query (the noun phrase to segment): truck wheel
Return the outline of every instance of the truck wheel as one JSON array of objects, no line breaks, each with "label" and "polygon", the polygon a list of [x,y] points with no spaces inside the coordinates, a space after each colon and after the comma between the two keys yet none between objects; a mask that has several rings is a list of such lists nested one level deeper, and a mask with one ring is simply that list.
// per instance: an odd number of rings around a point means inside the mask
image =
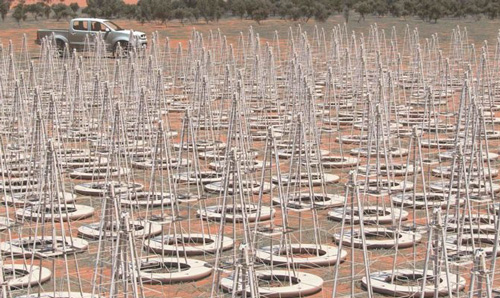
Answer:
[{"label": "truck wheel", "polygon": [[57,55],[59,57],[63,57],[65,49],[65,45],[64,41],[58,39],[57,41],[56,39]]},{"label": "truck wheel", "polygon": [[[118,41],[115,45],[113,51],[115,58],[124,57],[128,57],[129,49],[129,43],[126,41]],[[118,45],[120,45],[120,49],[121,49],[120,53],[118,53]]]}]

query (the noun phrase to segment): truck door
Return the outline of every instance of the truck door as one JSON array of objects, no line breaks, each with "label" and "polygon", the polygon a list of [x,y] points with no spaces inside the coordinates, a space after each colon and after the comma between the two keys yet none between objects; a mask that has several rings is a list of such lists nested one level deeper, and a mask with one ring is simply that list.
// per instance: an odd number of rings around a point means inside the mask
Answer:
[{"label": "truck door", "polygon": [[71,25],[69,37],[69,40],[72,47],[77,49],[81,51],[84,47],[86,37],[89,33],[89,21],[87,20],[75,20]]},{"label": "truck door", "polygon": [[90,35],[90,40],[91,44],[95,44],[95,39],[97,35],[97,34],[101,33],[105,41],[106,41],[107,34],[109,31],[109,30],[106,25],[98,21],[91,21],[90,31],[91,37]]}]

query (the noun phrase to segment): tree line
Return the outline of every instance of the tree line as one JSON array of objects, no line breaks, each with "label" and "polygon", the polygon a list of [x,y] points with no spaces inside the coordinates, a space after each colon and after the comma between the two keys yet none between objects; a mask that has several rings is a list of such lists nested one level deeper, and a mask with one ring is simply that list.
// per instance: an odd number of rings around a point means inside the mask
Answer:
[{"label": "tree line", "polygon": [[80,6],[76,3],[72,3],[69,5],[62,3],[51,3],[51,1],[46,1],[28,4],[23,0],[18,1],[16,5],[12,8],[13,0],[0,0],[0,16],[2,20],[5,20],[10,11],[12,11],[11,16],[19,23],[22,21],[26,21],[29,15],[36,20],[40,18],[53,18],[59,20],[71,17],[75,17],[79,14]]},{"label": "tree line", "polygon": [[440,19],[446,17],[464,18],[470,16],[478,19],[485,17],[493,19],[500,16],[500,0],[494,0],[140,0],[135,4],[127,4],[122,0],[87,0],[87,6],[81,10],[77,3],[67,5],[56,0],[46,0],[33,4],[26,4],[24,0],[19,1],[13,6],[13,0],[0,0],[0,15],[3,20],[12,11],[11,16],[19,23],[25,20],[30,16],[36,19],[43,17],[52,18],[59,20],[84,14],[93,17],[135,19],[143,23],[150,22],[158,22],[164,24],[175,19],[182,23],[203,21],[207,23],[219,21],[224,16],[234,16],[244,19],[250,19],[259,23],[271,17],[287,20],[307,22],[311,19],[321,22],[326,21],[331,15],[342,14],[346,22],[352,21],[352,14],[356,13],[356,21],[363,21],[367,15],[403,17],[417,17],[426,22],[436,22]]}]

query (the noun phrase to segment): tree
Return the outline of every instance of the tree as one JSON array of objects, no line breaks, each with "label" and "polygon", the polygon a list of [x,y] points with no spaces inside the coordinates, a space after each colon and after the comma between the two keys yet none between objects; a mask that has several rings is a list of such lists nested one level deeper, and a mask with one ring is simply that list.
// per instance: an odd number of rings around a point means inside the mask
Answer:
[{"label": "tree", "polygon": [[492,19],[497,18],[500,14],[500,3],[497,2],[499,1],[495,1],[489,0],[483,8],[483,12],[488,18]]},{"label": "tree", "polygon": [[191,8],[191,9],[196,7],[197,5],[197,1],[199,0],[182,0],[183,4],[184,2],[184,7]]},{"label": "tree", "polygon": [[125,4],[122,8],[122,16],[128,19],[135,19],[138,13],[138,6],[134,4]]},{"label": "tree", "polygon": [[184,22],[187,18],[188,20],[193,16],[192,13],[192,9],[187,7],[181,7],[183,8],[178,8],[176,9],[172,12],[173,18],[177,19],[183,26],[184,24]]},{"label": "tree", "polygon": [[331,14],[331,10],[328,9],[326,4],[320,2],[316,2],[314,5],[314,19],[319,22],[326,22],[330,16]]},{"label": "tree", "polygon": [[198,8],[194,7],[195,8],[188,8],[190,12],[191,17],[195,19],[194,20],[198,21],[199,19],[200,17],[201,19],[201,14]]},{"label": "tree", "polygon": [[3,21],[7,15],[10,9],[11,3],[13,3],[9,0],[0,0],[0,15]]},{"label": "tree", "polygon": [[421,19],[425,21],[437,23],[437,20],[449,14],[450,9],[449,7],[450,3],[446,0],[423,0],[417,3],[416,10],[417,14]]},{"label": "tree", "polygon": [[482,8],[486,6],[485,0],[465,0],[465,4],[463,5],[461,17],[465,17],[468,15],[474,16],[477,21],[481,19],[482,15]]},{"label": "tree", "polygon": [[[252,17],[253,20],[260,24],[260,22],[268,18],[270,13],[270,7],[268,6],[261,6],[253,12]],[[264,0],[260,2],[262,2],[267,4],[269,2],[266,0]]]},{"label": "tree", "polygon": [[231,4],[230,9],[233,15],[238,16],[242,19],[245,17],[246,13],[246,8],[245,1],[243,0],[233,0]]},{"label": "tree", "polygon": [[161,24],[165,24],[170,20],[173,18],[172,12],[173,10],[173,3],[167,0],[156,0],[154,1],[153,2],[153,19],[157,20],[161,22]]},{"label": "tree", "polygon": [[362,19],[364,22],[365,18],[365,15],[370,13],[373,12],[373,6],[371,5],[371,1],[367,0],[364,0],[359,2],[354,5],[354,11],[358,13],[360,16],[360,18],[358,20],[359,23]]},{"label": "tree", "polygon": [[45,6],[48,6],[44,3],[39,3],[41,2],[33,4],[27,5],[25,5],[26,12],[31,14],[34,18],[36,20],[38,20],[38,17],[40,17],[44,16]]},{"label": "tree", "polygon": [[137,4],[136,18],[142,23],[149,22],[153,20],[153,12],[155,8],[154,5],[154,1],[152,0],[139,0]]},{"label": "tree", "polygon": [[87,0],[87,7],[81,11],[92,17],[101,17],[108,18],[119,17],[125,4],[122,0]]},{"label": "tree", "polygon": [[314,19],[320,22],[324,22],[328,19],[331,14],[331,9],[329,9],[329,5],[328,1],[322,0],[294,0],[299,1],[298,6],[299,4],[300,9],[303,13],[302,19],[306,22],[308,22],[310,18],[314,17]]},{"label": "tree", "polygon": [[25,2],[26,1],[22,0],[14,7],[14,12],[13,12],[12,16],[17,22],[19,26],[21,21],[25,21],[27,18],[27,14]]},{"label": "tree", "polygon": [[43,13],[45,17],[45,18],[49,19],[52,12],[52,8],[48,5],[46,3],[42,3],[44,4],[43,9]]},{"label": "tree", "polygon": [[269,1],[271,5],[271,10],[270,12],[271,16],[276,17],[274,16],[278,15],[282,5],[283,0],[269,0]]},{"label": "tree", "polygon": [[52,5],[52,10],[54,13],[54,18],[58,21],[63,18],[73,17],[74,16],[74,12],[73,11],[69,6],[63,3],[60,3]]},{"label": "tree", "polygon": [[377,14],[379,16],[384,16],[388,13],[389,9],[389,3],[386,1],[388,0],[370,0],[372,1],[371,6],[372,4],[373,13]]},{"label": "tree", "polygon": [[305,0],[294,0],[293,2],[295,7],[297,7],[299,11],[298,15],[301,20],[305,22],[308,22],[310,18],[312,18],[315,14],[316,8],[315,10],[316,2],[317,1]]},{"label": "tree", "polygon": [[415,14],[415,2],[412,0],[398,0],[396,1],[390,5],[389,10],[392,15],[396,17],[402,17],[406,18],[407,17]]},{"label": "tree", "polygon": [[272,6],[269,0],[246,0],[246,12],[249,17],[253,20],[260,24],[261,21],[267,19],[269,16],[271,12],[271,6]]},{"label": "tree", "polygon": [[330,1],[326,0],[286,0],[279,3],[278,9],[278,13],[283,19],[287,19],[295,21],[301,20],[307,22],[312,18],[320,22],[326,21],[332,13]]},{"label": "tree", "polygon": [[184,8],[185,4],[180,0],[140,0],[137,4],[135,11],[135,15],[136,19],[142,23],[154,21],[158,21],[164,24],[173,18],[173,12],[178,8]]},{"label": "tree", "polygon": [[351,9],[352,11],[355,5],[357,1],[355,0],[332,0],[331,3],[331,8],[337,12],[341,12],[344,17],[346,23],[350,22],[349,21]]},{"label": "tree", "polygon": [[204,19],[207,24],[211,21],[218,21],[221,17],[223,14],[225,10],[225,5],[223,0],[198,0],[196,3],[196,8]]},{"label": "tree", "polygon": [[212,2],[211,3],[210,7],[213,18],[217,23],[224,14],[226,10],[225,0],[216,0]]},{"label": "tree", "polygon": [[74,14],[77,14],[78,11],[80,7],[79,7],[78,3],[74,2],[75,3],[71,3],[69,6],[71,10],[72,10]]}]

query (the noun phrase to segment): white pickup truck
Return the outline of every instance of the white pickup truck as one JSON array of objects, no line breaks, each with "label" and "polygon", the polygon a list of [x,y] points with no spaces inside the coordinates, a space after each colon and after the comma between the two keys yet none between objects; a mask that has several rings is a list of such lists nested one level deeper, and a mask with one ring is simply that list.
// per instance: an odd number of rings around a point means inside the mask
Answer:
[{"label": "white pickup truck", "polygon": [[[118,45],[120,45],[122,49],[127,49],[131,38],[131,30],[126,30],[111,21],[105,19],[91,18],[78,18],[70,20],[69,29],[39,29],[37,32],[37,39],[34,41],[38,44],[41,44],[42,39],[46,37],[51,38],[53,33],[60,55],[64,51],[65,43],[72,50],[82,51],[85,45],[85,41],[88,35],[88,39],[91,44],[95,42],[95,36],[99,33],[101,33],[106,44],[107,50],[115,53]],[[145,33],[136,31],[133,31],[134,40],[134,44],[138,46],[147,46],[147,38]]]}]

